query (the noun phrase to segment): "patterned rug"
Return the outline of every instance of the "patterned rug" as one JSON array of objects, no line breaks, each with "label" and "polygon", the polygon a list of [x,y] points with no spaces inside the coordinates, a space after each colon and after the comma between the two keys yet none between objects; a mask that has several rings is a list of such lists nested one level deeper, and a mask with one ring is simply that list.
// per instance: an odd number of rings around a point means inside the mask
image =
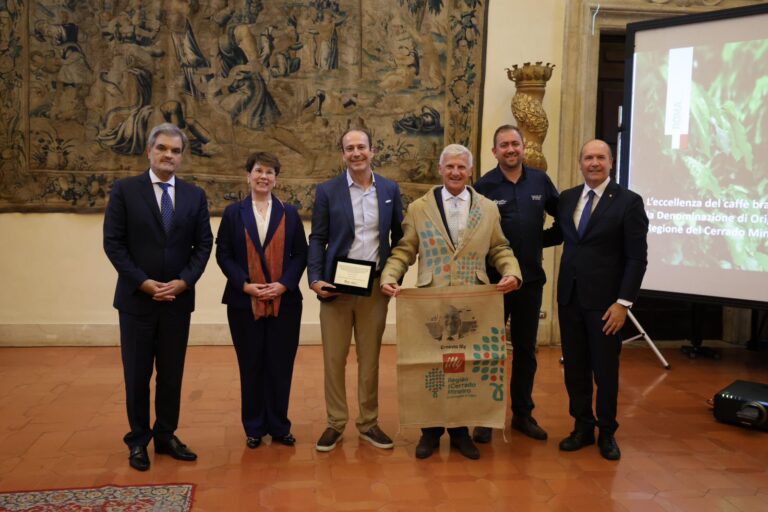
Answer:
[{"label": "patterned rug", "polygon": [[92,488],[49,490],[0,493],[0,512],[93,512],[97,511],[112,512],[142,512],[146,511],[169,512],[185,512],[191,510],[194,488],[193,484],[172,484],[166,485],[124,486],[110,485]]}]

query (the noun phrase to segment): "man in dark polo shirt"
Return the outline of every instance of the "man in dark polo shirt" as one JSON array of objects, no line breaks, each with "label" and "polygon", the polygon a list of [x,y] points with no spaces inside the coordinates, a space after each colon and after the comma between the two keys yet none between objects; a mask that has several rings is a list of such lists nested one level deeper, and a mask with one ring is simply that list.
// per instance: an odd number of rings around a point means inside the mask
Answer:
[{"label": "man in dark polo shirt", "polygon": [[[546,277],[542,264],[542,248],[562,243],[562,237],[558,229],[554,227],[544,230],[546,213],[556,219],[559,195],[548,175],[544,172],[523,165],[524,143],[522,134],[516,126],[502,125],[495,131],[493,153],[498,162],[497,167],[486,174],[474,185],[475,190],[495,202],[500,212],[502,229],[519,262],[523,277],[523,286],[516,291],[504,295],[505,320],[510,319],[512,348],[512,374],[510,387],[511,403],[513,414],[512,427],[534,439],[545,440],[548,436],[532,416],[533,409],[532,390],[537,364],[535,350],[543,287]],[[477,427],[473,433],[474,442],[487,443],[491,441],[491,428]],[[490,266],[487,270],[492,281],[497,282],[499,277]]]}]

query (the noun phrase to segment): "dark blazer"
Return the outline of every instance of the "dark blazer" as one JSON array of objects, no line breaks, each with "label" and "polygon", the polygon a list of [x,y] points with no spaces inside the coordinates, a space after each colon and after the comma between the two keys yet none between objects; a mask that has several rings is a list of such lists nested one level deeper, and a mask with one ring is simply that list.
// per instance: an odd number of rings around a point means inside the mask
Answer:
[{"label": "dark blazer", "polygon": [[584,185],[572,188],[561,193],[558,218],[564,241],[564,247],[560,265],[557,300],[561,304],[568,304],[575,287],[582,308],[604,310],[621,298],[633,302],[637,297],[647,265],[647,241],[648,221],[641,196],[610,181],[591,216],[583,238],[579,239],[573,216]]},{"label": "dark blazer", "polygon": [[246,229],[258,253],[264,258],[264,249],[268,247],[281,220],[285,217],[285,246],[283,260],[283,272],[279,282],[288,288],[280,300],[284,302],[298,302],[303,299],[299,288],[299,281],[306,267],[307,255],[307,243],[303,224],[296,209],[288,204],[281,204],[273,194],[269,226],[265,238],[264,247],[260,242],[250,196],[243,200],[230,205],[225,209],[217,235],[216,260],[227,278],[227,282],[222,300],[224,304],[241,309],[251,309],[251,296],[242,291],[244,284],[249,282],[247,251],[245,233]]},{"label": "dark blazer", "polygon": [[[332,278],[334,258],[347,256],[355,237],[354,224],[354,217],[347,179],[347,171],[336,177],[318,185],[312,215],[312,228],[309,238],[308,277],[309,283],[319,280],[330,282]],[[399,187],[396,183],[376,174],[375,179],[379,210],[379,268],[383,266],[390,254],[392,248],[402,237],[402,229],[403,211]]]},{"label": "dark blazer", "polygon": [[175,182],[175,209],[172,228],[167,236],[164,230],[154,189],[148,171],[140,175],[119,180],[114,183],[106,209],[103,229],[104,239],[103,244],[105,252],[119,274],[113,304],[119,311],[132,314],[148,314],[160,304],[138,288],[147,279],[166,282],[179,278],[185,281],[189,288],[173,301],[164,303],[165,307],[187,312],[194,311],[194,286],[203,273],[211,252],[213,242],[206,196],[203,190],[176,177]]}]

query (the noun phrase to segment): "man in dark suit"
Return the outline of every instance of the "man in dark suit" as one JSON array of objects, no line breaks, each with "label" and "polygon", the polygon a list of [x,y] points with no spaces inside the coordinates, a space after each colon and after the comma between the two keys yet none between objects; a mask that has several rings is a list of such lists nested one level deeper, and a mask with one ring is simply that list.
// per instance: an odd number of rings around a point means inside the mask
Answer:
[{"label": "man in dark suit", "polygon": [[[146,447],[153,438],[156,453],[169,455],[178,460],[195,460],[197,456],[173,434],[178,426],[182,377],[191,313],[194,308],[194,286],[204,271],[213,243],[206,197],[204,191],[175,177],[188,139],[175,125],[165,123],[154,128],[147,139],[147,152],[150,169],[141,175],[120,180],[113,185],[104,220],[104,250],[119,274],[113,304],[119,312],[122,356],[126,389],[126,402],[130,431],[123,439],[130,449],[129,462],[134,469],[146,471],[150,464]],[[154,364],[157,369],[154,425],[150,428],[150,383]]]},{"label": "man in dark suit", "polygon": [[[308,278],[311,288],[321,301],[320,318],[325,374],[324,383],[328,426],[316,444],[316,450],[324,452],[333,450],[340,439],[348,420],[345,380],[345,366],[354,328],[358,366],[358,395],[359,415],[355,423],[361,438],[378,448],[391,449],[394,443],[378,426],[378,370],[380,347],[386,319],[389,298],[381,293],[378,277],[393,245],[402,237],[402,206],[399,187],[396,183],[372,172],[371,135],[364,129],[349,129],[341,138],[342,157],[346,165],[345,173],[318,186],[313,211],[308,257]],[[334,293],[331,283],[336,262],[340,256],[375,263],[376,274],[371,297]]]},{"label": "man in dark suit", "polygon": [[[580,168],[586,183],[561,193],[558,220],[565,243],[560,266],[557,295],[566,386],[569,397],[569,411],[576,421],[573,432],[558,445],[562,451],[573,451],[595,443],[594,426],[599,428],[598,443],[601,455],[608,460],[618,460],[621,452],[615,439],[619,364],[621,340],[618,334],[625,322],[628,310],[638,294],[647,264],[647,241],[648,221],[641,196],[612,182],[609,175],[613,162],[610,146],[600,140],[593,140],[584,144],[580,153]],[[592,409],[593,379],[597,388],[595,414]]]}]

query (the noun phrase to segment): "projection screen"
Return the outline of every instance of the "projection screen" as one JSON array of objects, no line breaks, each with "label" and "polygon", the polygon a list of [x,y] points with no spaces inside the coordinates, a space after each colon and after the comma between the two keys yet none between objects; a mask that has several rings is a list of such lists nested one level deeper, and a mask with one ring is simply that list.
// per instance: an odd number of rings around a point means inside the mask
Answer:
[{"label": "projection screen", "polygon": [[746,304],[768,301],[768,118],[768,4],[627,25],[627,64],[619,182],[642,195],[650,222],[648,270],[642,287],[646,291],[721,300],[725,303]]}]

